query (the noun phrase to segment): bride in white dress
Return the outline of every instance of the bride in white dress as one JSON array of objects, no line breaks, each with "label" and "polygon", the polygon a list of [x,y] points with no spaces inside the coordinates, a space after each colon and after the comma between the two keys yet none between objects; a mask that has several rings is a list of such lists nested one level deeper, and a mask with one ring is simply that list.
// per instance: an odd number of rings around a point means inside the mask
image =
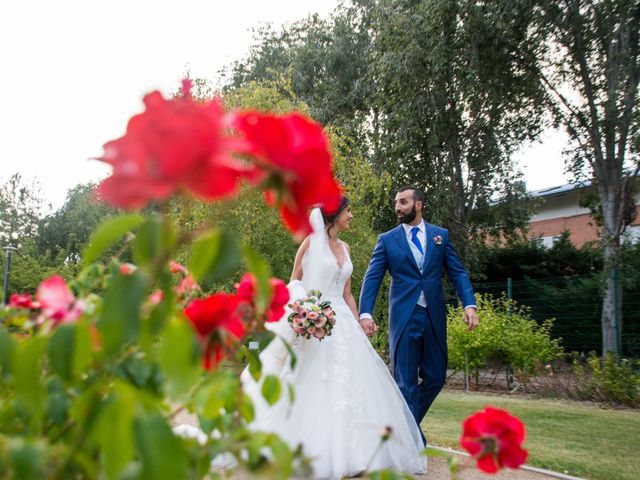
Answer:
[{"label": "bride in white dress", "polygon": [[[278,337],[260,354],[263,364],[263,374],[276,374],[283,384],[289,383],[294,387],[295,399],[291,404],[286,394],[270,407],[261,395],[260,383],[255,382],[247,370],[242,375],[244,389],[254,401],[256,414],[252,429],[277,433],[293,447],[302,444],[304,453],[313,459],[315,478],[338,478],[356,475],[364,471],[391,468],[409,473],[425,473],[427,459],[420,455],[423,445],[419,429],[400,391],[385,364],[375,351],[359,324],[356,304],[351,291],[351,276],[353,269],[347,244],[337,238],[338,232],[348,229],[352,215],[345,197],[337,213],[332,218],[324,218],[319,209],[313,209],[310,219],[315,232],[303,242],[296,256],[290,287],[291,301],[305,296],[308,290],[321,290],[323,300],[330,300],[337,319],[332,334],[321,341],[295,336],[287,321],[288,312],[279,322],[269,324],[269,328],[289,342],[297,358],[295,369],[291,369],[287,349]],[[381,437],[386,427],[390,427],[391,437],[381,445]]]}]

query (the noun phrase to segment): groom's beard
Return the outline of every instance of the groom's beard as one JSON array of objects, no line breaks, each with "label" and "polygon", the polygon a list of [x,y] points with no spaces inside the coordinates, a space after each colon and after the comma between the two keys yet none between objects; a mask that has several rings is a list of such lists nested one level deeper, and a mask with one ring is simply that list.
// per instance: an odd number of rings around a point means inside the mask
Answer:
[{"label": "groom's beard", "polygon": [[417,214],[415,203],[410,212],[406,214],[398,215],[398,223],[406,223],[404,224],[410,223],[416,218]]}]

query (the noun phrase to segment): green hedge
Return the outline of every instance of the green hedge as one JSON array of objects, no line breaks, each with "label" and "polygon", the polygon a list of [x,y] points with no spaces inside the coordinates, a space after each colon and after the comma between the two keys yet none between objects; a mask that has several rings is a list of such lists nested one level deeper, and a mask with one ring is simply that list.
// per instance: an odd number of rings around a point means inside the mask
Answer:
[{"label": "green hedge", "polygon": [[531,318],[529,309],[518,305],[505,297],[495,298],[490,295],[477,295],[478,314],[480,319],[480,326],[471,332],[467,332],[467,327],[463,320],[463,307],[448,307],[448,348],[450,368],[461,370],[465,367],[465,353],[467,356],[469,368],[474,369],[485,367],[511,366],[516,374],[522,379],[534,374],[545,364],[561,356],[563,351],[559,339],[552,339],[550,333],[553,323],[553,319],[548,319],[539,324]]}]

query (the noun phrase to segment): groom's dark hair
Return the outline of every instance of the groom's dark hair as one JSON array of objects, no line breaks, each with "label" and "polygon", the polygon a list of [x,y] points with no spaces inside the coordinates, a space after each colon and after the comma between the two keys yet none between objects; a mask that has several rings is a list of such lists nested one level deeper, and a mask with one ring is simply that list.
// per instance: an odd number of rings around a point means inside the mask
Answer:
[{"label": "groom's dark hair", "polygon": [[419,189],[417,187],[411,186],[400,186],[402,187],[398,188],[397,193],[400,193],[408,190],[412,190],[413,192],[413,196],[414,202],[421,201],[424,207],[425,199],[425,197],[423,192]]}]

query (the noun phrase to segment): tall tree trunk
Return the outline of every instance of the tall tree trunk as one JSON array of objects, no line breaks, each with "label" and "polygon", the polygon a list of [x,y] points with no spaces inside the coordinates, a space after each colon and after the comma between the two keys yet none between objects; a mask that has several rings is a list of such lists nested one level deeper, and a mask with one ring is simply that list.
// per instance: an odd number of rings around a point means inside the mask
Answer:
[{"label": "tall tree trunk", "polygon": [[616,259],[617,255],[614,247],[607,245],[604,249],[605,275],[605,292],[603,300],[601,317],[602,337],[602,354],[611,353],[621,354],[622,312],[622,291]]}]

